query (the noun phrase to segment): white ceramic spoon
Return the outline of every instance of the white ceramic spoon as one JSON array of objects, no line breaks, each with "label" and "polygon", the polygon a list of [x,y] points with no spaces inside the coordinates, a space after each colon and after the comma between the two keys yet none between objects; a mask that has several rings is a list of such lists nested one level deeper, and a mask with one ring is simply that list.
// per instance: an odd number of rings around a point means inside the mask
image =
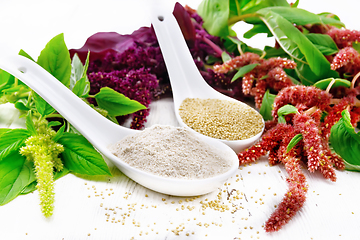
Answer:
[{"label": "white ceramic spoon", "polygon": [[[204,80],[196,66],[188,48],[176,19],[171,12],[165,8],[160,4],[152,4],[153,8],[152,9],[151,20],[163,55],[170,79],[173,95],[176,118],[181,126],[187,126],[182,120],[179,114],[179,108],[184,99],[188,98],[217,99],[234,101],[245,104],[227,96],[215,90]],[[218,140],[228,145],[237,153],[255,143],[260,137],[264,129],[256,135],[250,138],[242,140]],[[212,137],[204,136],[210,139]],[[195,132],[191,127],[190,129]]]},{"label": "white ceramic spoon", "polygon": [[0,68],[8,72],[18,78],[41,96],[53,107],[93,144],[93,146],[107,158],[111,160],[122,172],[135,181],[144,186],[155,191],[170,195],[185,196],[192,196],[204,194],[213,191],[222,185],[228,178],[232,176],[237,169],[239,163],[236,154],[227,146],[217,141],[210,141],[204,138],[203,140],[207,142],[227,156],[231,160],[233,164],[230,170],[223,174],[210,178],[198,180],[186,180],[166,178],[145,172],[130,166],[114,155],[109,151],[107,147],[125,137],[139,131],[126,128],[118,125],[105,118],[89,106],[49,73],[34,62],[22,56],[16,55],[4,55],[6,49],[0,51]]}]

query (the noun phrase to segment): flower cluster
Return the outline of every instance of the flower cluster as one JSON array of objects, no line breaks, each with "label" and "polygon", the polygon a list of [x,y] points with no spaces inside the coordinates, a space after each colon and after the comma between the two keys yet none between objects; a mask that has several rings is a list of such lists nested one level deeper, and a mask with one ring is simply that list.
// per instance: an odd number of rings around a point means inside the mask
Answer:
[{"label": "flower cluster", "polygon": [[331,69],[334,70],[341,70],[342,73],[346,73],[354,76],[354,75],[360,71],[360,54],[352,47],[346,47],[344,48],[339,50],[339,51],[334,57],[331,63]]},{"label": "flower cluster", "polygon": [[239,100],[243,100],[247,97],[243,95],[242,85],[237,81],[233,81],[232,83],[232,78],[234,74],[228,74],[218,73],[213,70],[214,69],[209,68],[204,70],[200,67],[199,66],[200,72],[206,82],[212,87],[216,90],[226,95]]},{"label": "flower cluster", "polygon": [[305,175],[301,172],[300,158],[296,157],[294,153],[287,153],[284,159],[285,170],[289,173],[289,177],[286,179],[289,185],[289,189],[285,194],[282,201],[277,208],[272,214],[267,221],[265,228],[266,232],[271,232],[276,231],[292,219],[292,218],[302,207],[306,199],[306,195],[308,188],[306,182]]},{"label": "flower cluster", "polygon": [[[88,72],[88,76],[90,83],[91,94],[95,94],[99,91],[101,87],[109,87],[123,94],[129,98],[135,100],[148,107],[152,100],[158,98],[162,95],[170,93],[169,79],[166,68],[156,36],[152,28],[143,27],[129,35],[122,35],[115,33],[97,33],[90,37],[82,48],[69,50],[71,55],[77,53],[84,62],[85,53],[91,51]],[[132,116],[131,128],[138,129],[143,129],[146,118],[149,114],[149,109],[137,111]],[[117,117],[120,124],[122,123],[131,115]],[[96,106],[96,102],[89,97],[88,101]]]},{"label": "flower cluster", "polygon": [[360,40],[360,31],[356,30],[352,30],[344,28],[339,29],[339,28],[329,26],[327,27],[331,29],[330,30],[326,32],[334,41],[339,48],[341,49],[347,47],[352,47],[353,42],[359,42]]},{"label": "flower cluster", "polygon": [[241,82],[242,86],[242,90],[245,95],[249,95],[254,96],[255,100],[256,107],[260,108],[262,103],[263,97],[267,89],[271,89],[277,92],[286,87],[294,85],[290,78],[289,78],[283,68],[289,69],[293,69],[296,67],[296,63],[294,61],[278,57],[266,59],[262,59],[259,55],[250,52],[246,52],[239,56],[237,56],[220,65],[214,65],[214,71],[218,73],[226,73],[245,66],[251,64],[258,64],[255,68],[248,72],[244,75]]},{"label": "flower cluster", "polygon": [[272,113],[274,120],[277,120],[277,111],[283,106],[289,104],[296,106],[298,104],[302,104],[309,108],[316,106],[316,107],[323,111],[329,106],[332,95],[327,92],[312,86],[295,85],[293,86],[287,87],[281,90],[277,95],[274,101]]},{"label": "flower cluster", "polygon": [[248,52],[245,53],[239,56],[237,56],[227,61],[222,64],[216,65],[214,67],[214,71],[220,73],[226,73],[244,66],[247,65],[261,62],[261,59],[259,55],[254,53]]},{"label": "flower cluster", "polygon": [[29,161],[33,161],[35,166],[35,172],[36,176],[37,184],[36,186],[39,192],[40,201],[41,209],[45,217],[49,217],[52,215],[54,207],[54,174],[53,176],[54,167],[57,171],[61,171],[63,168],[62,160],[58,157],[60,153],[64,151],[64,149],[62,145],[55,142],[51,139],[56,135],[55,131],[47,127],[47,122],[41,121],[36,129],[37,129],[37,134],[29,137],[25,142],[25,146],[20,149],[20,153],[25,156]]},{"label": "flower cluster", "polygon": [[[289,186],[288,190],[279,206],[265,224],[265,230],[269,232],[277,231],[290,220],[303,205],[306,198],[307,186],[305,177],[300,168],[300,164],[306,164],[309,172],[320,171],[325,178],[336,182],[336,174],[333,166],[339,169],[344,169],[344,164],[341,158],[331,151],[327,139],[324,138],[321,130],[323,122],[321,121],[322,113],[331,109],[329,106],[333,96],[327,92],[311,86],[299,86],[297,85],[284,88],[277,95],[274,102],[274,109],[272,113],[274,119],[266,132],[258,143],[238,154],[240,164],[244,164],[256,161],[260,157],[268,154],[269,163],[273,165],[279,163],[283,163],[288,174],[287,182]],[[297,108],[297,113],[293,113],[286,116],[286,123],[277,122],[278,117],[277,113],[279,108],[290,103]],[[291,140],[300,133],[302,138],[296,145],[289,150],[288,147]]]},{"label": "flower cluster", "polygon": [[294,116],[293,120],[293,124],[294,128],[302,134],[304,147],[304,155],[307,159],[307,165],[310,172],[314,172],[315,170],[319,169],[324,176],[324,177],[333,181],[336,181],[336,177],[335,172],[330,162],[330,158],[323,149],[328,148],[328,146],[324,146],[327,142],[323,141],[320,134],[319,127],[319,123],[308,114],[304,113],[299,113]]},{"label": "flower cluster", "polygon": [[326,27],[327,30],[323,32],[328,35],[333,39],[339,50],[334,56],[328,56],[328,58],[331,63],[331,69],[337,71],[343,76],[350,76],[354,77],[360,70],[360,56],[358,52],[353,48],[353,43],[356,43],[360,41],[360,31],[356,30],[351,30],[344,28],[338,28],[331,26]]},{"label": "flower cluster", "polygon": [[[154,95],[154,89],[158,89],[158,81],[155,75],[150,73],[150,71],[143,68],[135,70],[115,70],[108,72],[93,72],[88,75],[91,87],[90,94],[95,94],[100,91],[101,88],[106,86],[111,88],[118,92],[123,94],[129,98],[137,101],[143,104],[144,106],[149,107]],[[131,128],[136,129],[143,129],[146,119],[149,114],[149,108],[134,113],[132,116]],[[120,123],[124,121],[126,117],[121,116],[117,117],[117,118]],[[94,100],[90,99],[90,103],[95,103]]]},{"label": "flower cluster", "polygon": [[284,164],[289,176],[288,176],[287,181],[289,185],[289,188],[282,201],[266,222],[265,226],[265,230],[269,232],[276,231],[278,230],[290,220],[303,205],[305,201],[305,196],[308,188],[304,174],[301,172],[300,163],[301,161],[298,152],[301,147],[297,146],[287,153],[286,149],[290,141],[296,134],[293,127],[289,124],[279,123],[277,126],[271,129],[263,135],[262,140],[250,148],[238,154],[240,164],[243,164],[256,161],[260,157],[269,153],[269,163],[273,165],[280,162]]}]

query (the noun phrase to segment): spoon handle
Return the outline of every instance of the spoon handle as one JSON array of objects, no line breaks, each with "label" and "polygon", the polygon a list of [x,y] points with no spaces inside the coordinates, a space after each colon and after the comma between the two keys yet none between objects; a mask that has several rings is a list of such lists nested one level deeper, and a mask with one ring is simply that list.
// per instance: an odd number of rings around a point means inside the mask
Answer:
[{"label": "spoon handle", "polygon": [[[66,119],[86,138],[96,147],[102,146],[106,146],[121,138],[129,129],[121,127],[107,119],[93,109],[47,71],[34,62],[29,59],[19,55],[9,55],[4,58],[0,58],[0,68],[6,71],[19,79],[37,93],[54,108]],[[120,136],[116,134],[121,134]]]},{"label": "spoon handle", "polygon": [[157,37],[168,71],[172,88],[174,101],[176,103],[181,103],[184,98],[193,96],[192,92],[196,92],[196,96],[201,97],[202,91],[206,92],[209,87],[202,77],[195,64],[185,40],[177,21],[171,11],[168,11],[159,4],[153,5],[151,15],[151,21]]}]

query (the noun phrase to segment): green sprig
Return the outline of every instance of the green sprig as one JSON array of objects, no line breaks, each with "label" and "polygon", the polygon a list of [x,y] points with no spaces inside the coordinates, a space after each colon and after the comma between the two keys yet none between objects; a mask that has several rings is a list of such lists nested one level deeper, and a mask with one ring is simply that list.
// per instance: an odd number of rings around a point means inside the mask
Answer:
[{"label": "green sprig", "polygon": [[[0,205],[4,205],[20,195],[29,193],[37,189],[39,192],[41,209],[45,217],[51,216],[54,208],[54,184],[55,180],[70,173],[92,176],[103,175],[111,176],[110,170],[100,153],[81,135],[49,104],[31,89],[8,73],[0,69],[0,90],[1,96],[0,103],[12,103],[26,118],[26,129],[0,129]],[[87,71],[90,52],[84,66],[76,55],[71,59],[62,33],[50,40],[38,58],[37,63],[45,69],[86,102],[89,96],[90,84],[87,78]],[[141,104],[128,98],[121,94],[106,88],[94,96],[99,106],[92,106],[108,118],[116,122],[116,116],[129,114],[146,107]],[[24,50],[20,50],[19,54],[28,58],[35,62]]]}]

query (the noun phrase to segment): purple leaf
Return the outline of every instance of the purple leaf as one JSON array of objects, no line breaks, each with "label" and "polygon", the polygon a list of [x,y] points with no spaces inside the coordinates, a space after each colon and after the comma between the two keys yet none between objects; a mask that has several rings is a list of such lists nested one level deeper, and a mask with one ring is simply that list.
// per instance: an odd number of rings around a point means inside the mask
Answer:
[{"label": "purple leaf", "polygon": [[145,43],[156,40],[155,36],[152,29],[148,27],[143,27],[128,35],[122,35],[118,33],[114,32],[100,32],[96,33],[88,38],[83,47],[79,49],[69,49],[70,53],[71,59],[76,52],[83,63],[85,62],[88,51],[90,51],[90,60],[91,62],[99,59],[103,59],[107,54],[122,53],[130,47],[134,46],[135,42],[143,42]]},{"label": "purple leaf", "polygon": [[186,41],[189,43],[193,44],[195,41],[196,37],[196,33],[195,28],[190,17],[188,13],[182,5],[177,2],[175,5],[173,12],[173,14],[175,17],[180,27]]}]

